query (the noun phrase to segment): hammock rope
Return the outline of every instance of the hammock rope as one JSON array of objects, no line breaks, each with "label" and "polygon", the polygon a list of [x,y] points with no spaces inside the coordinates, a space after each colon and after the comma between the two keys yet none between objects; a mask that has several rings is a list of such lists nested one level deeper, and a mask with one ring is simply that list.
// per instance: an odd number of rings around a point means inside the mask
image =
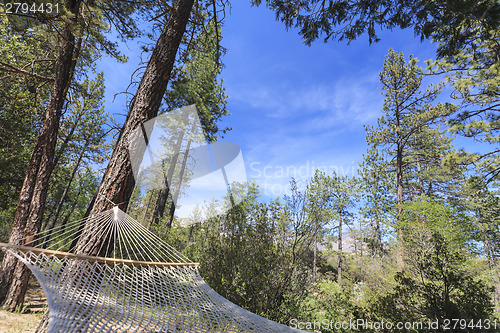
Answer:
[{"label": "hammock rope", "polygon": [[[302,332],[251,313],[225,299],[207,285],[199,274],[198,263],[194,263],[117,207],[88,218],[40,232],[31,242],[16,245],[0,243],[0,247],[16,256],[31,269],[46,294],[49,308],[49,332],[251,332]],[[76,241],[83,234],[91,236],[85,238],[86,242],[75,247]],[[105,257],[80,254],[82,248],[87,253],[106,253]],[[96,242],[96,237],[110,236],[111,242]],[[36,245],[36,239],[42,240]]]}]

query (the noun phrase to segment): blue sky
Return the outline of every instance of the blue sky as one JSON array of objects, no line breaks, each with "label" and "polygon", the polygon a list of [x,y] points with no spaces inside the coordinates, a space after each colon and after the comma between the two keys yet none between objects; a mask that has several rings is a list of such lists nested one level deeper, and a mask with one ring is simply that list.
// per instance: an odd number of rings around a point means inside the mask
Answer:
[{"label": "blue sky", "polygon": [[309,47],[305,45],[295,29],[287,31],[282,23],[275,20],[274,13],[264,7],[251,7],[246,1],[234,3],[223,30],[223,45],[229,50],[224,59],[226,67],[222,74],[229,98],[228,108],[233,115],[223,122],[234,129],[224,139],[240,144],[242,148],[249,178],[255,179],[266,197],[273,197],[284,193],[291,176],[303,179],[311,176],[317,167],[342,174],[353,175],[366,149],[364,124],[374,124],[381,113],[383,102],[378,77],[385,56],[390,48],[408,55],[412,54],[422,60],[434,57],[435,46],[426,41],[422,43],[413,36],[413,31],[382,32],[382,42],[370,46],[365,36],[347,46],[345,42],[328,42],[318,41]]},{"label": "blue sky", "polygon": [[[390,48],[402,52],[407,56],[411,54],[423,61],[434,57],[436,47],[428,41],[421,42],[409,31],[381,32],[381,42],[370,46],[366,36],[362,37],[348,45],[344,42],[316,42],[309,47],[305,45],[295,29],[287,31],[281,22],[276,22],[274,13],[264,7],[251,7],[248,1],[233,1],[231,11],[227,16],[222,32],[223,36],[222,45],[229,50],[223,59],[225,67],[221,76],[228,95],[228,108],[231,113],[221,124],[220,128],[228,126],[234,129],[225,135],[223,141],[233,142],[241,146],[248,178],[255,180],[260,187],[264,198],[271,199],[286,192],[288,183],[292,176],[304,180],[312,175],[317,167],[330,172],[334,170],[341,175],[354,175],[357,166],[366,150],[364,124],[374,124],[381,113],[383,100],[378,79],[384,58]],[[130,75],[137,67],[139,48],[136,42],[129,42],[122,50],[131,58],[127,64],[111,64],[111,60],[104,60],[99,67],[113,66],[113,72],[106,71],[107,111],[113,114],[125,114],[123,98],[111,102],[114,94],[125,90],[130,80]]]}]

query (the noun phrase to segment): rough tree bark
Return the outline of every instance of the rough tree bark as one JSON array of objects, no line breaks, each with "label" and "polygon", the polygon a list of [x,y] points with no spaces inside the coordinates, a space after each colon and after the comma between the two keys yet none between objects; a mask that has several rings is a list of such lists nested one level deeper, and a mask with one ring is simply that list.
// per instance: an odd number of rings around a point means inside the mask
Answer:
[{"label": "rough tree bark", "polygon": [[[133,130],[141,124],[153,118],[157,115],[175,61],[176,55],[184,33],[195,0],[176,0],[171,9],[169,18],[156,44],[137,91],[127,117],[100,185],[94,203],[89,208],[91,216],[112,208],[112,202],[118,204],[122,210],[126,210],[135,182],[128,149],[128,141]],[[98,256],[106,256],[105,250],[98,250],[100,248],[105,249],[107,246],[100,246],[110,240],[104,237],[93,237],[92,232],[84,227],[75,249],[76,253]],[[49,316],[45,315],[35,332],[43,332],[47,329]]]},{"label": "rough tree bark", "polygon": [[[181,132],[175,145],[173,151],[173,155],[170,159],[166,178],[164,180],[165,188],[160,191],[157,199],[155,204],[153,212],[148,223],[148,230],[154,224],[158,225],[160,217],[163,217],[165,209],[166,204],[170,195],[173,198],[170,194],[171,193],[170,188],[169,181],[172,182],[172,180],[179,155],[180,149],[184,136],[184,132]],[[175,202],[172,200],[170,200],[170,207],[175,207]]]},{"label": "rough tree bark", "polygon": [[[62,230],[61,234],[64,234],[66,227],[67,224],[70,218],[78,205],[78,200],[75,200],[68,211],[66,213],[64,219],[63,219],[61,224]],[[79,189],[75,197],[75,198],[79,198],[81,193],[83,189],[82,187],[79,187]]]},{"label": "rough tree bark", "polygon": [[397,216],[396,216],[398,225],[397,226],[397,251],[396,255],[397,267],[400,272],[404,269],[404,241],[402,225],[401,226],[403,209],[402,207],[403,201],[403,140],[401,132],[400,115],[399,106],[398,104],[396,111],[396,125],[398,130],[397,134],[396,161],[396,171],[397,193]]},{"label": "rough tree bark", "polygon": [[[79,51],[75,44],[75,37],[71,30],[71,23],[66,23],[61,35],[61,43],[60,52],[56,61],[55,78],[50,100],[47,106],[44,123],[36,142],[27,170],[20,196],[13,225],[9,239],[9,243],[20,245],[24,237],[30,237],[39,230],[44,210],[50,176],[53,170],[53,162],[60,118],[70,83],[72,79],[76,61],[75,53]],[[11,312],[23,302],[30,270],[11,255],[6,254],[3,260],[0,275],[0,302],[5,300],[4,307]],[[73,13],[77,13],[82,0],[68,0],[65,5]]]},{"label": "rough tree bark", "polygon": [[[170,206],[169,215],[168,220],[166,226],[167,228],[171,228],[173,222],[175,210],[176,209],[175,202],[176,204],[180,193],[181,187],[183,183],[183,179],[186,169],[187,160],[189,155],[189,151],[191,147],[192,142],[192,138],[189,138],[182,161],[181,168],[178,175],[179,179],[178,181],[178,185],[175,190],[172,196],[172,203]],[[191,132],[195,131],[195,124],[192,125]]]},{"label": "rough tree bark", "polygon": [[343,245],[342,224],[342,211],[339,212],[339,216],[338,233],[339,233],[338,240],[338,278],[337,282],[340,286],[342,283],[343,260]]},{"label": "rough tree bark", "polygon": [[[147,215],[149,211],[152,199],[154,195],[155,191],[153,190],[152,190],[149,198],[148,201],[147,205],[142,218],[143,224],[145,223]],[[149,230],[151,226],[149,222],[147,228]],[[162,193],[158,193],[159,196]]]},{"label": "rough tree bark", "polygon": [[[153,118],[157,115],[175,60],[178,49],[185,31],[189,16],[193,6],[194,0],[176,0],[171,9],[169,18],[156,44],[142,78],[118,140],[98,190],[98,195],[92,208],[91,216],[112,208],[112,201],[125,211],[135,183],[128,147],[130,135],[139,125]],[[76,251],[87,255],[106,256],[106,246],[100,246],[109,240],[102,237],[96,237],[84,229]]]},{"label": "rough tree bark", "polygon": [[383,249],[382,236],[382,232],[380,222],[380,216],[379,211],[380,213],[379,202],[379,192],[380,190],[378,185],[379,181],[378,176],[376,173],[374,174],[375,178],[374,181],[376,194],[375,195],[375,223],[374,228],[375,234],[374,238],[376,243],[374,247],[375,247],[375,255],[380,255],[378,256],[382,257],[384,252]]},{"label": "rough tree bark", "polygon": [[[77,116],[77,117],[72,125],[68,134],[65,138],[63,142],[60,146],[60,147],[56,153],[54,160],[54,167],[57,166],[60,159],[66,151],[66,149],[69,143],[72,139],[75,131],[78,126],[81,119],[84,113],[85,112],[83,108],[79,112]],[[80,37],[77,43],[78,50],[81,46],[82,41]]]},{"label": "rough tree bark", "polygon": [[318,245],[317,234],[317,230],[315,230],[314,239],[313,258],[313,281],[314,283],[317,279],[318,268],[317,267],[317,255]]},{"label": "rough tree bark", "polygon": [[158,191],[158,195],[156,199],[153,207],[153,211],[150,217],[147,225],[147,229],[150,230],[154,223],[157,223],[159,219],[159,207],[162,200],[162,197],[167,196],[168,196],[169,192],[169,190],[165,189],[161,189]]},{"label": "rough tree bark", "polygon": [[87,140],[83,148],[80,153],[71,173],[70,177],[62,194],[60,199],[57,204],[56,210],[51,222],[47,220],[47,226],[46,230],[49,231],[43,240],[43,243],[47,242],[51,237],[52,233],[52,229],[54,228],[57,221],[63,205],[66,199],[66,197],[70,189],[72,183],[76,175],[81,163],[85,153],[91,141]]}]

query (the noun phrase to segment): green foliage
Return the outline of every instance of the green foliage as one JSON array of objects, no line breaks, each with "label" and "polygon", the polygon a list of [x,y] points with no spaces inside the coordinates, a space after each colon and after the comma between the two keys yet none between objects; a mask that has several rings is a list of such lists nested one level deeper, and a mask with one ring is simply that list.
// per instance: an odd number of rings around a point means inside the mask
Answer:
[{"label": "green foliage", "polygon": [[487,172],[485,176],[488,181],[496,181],[500,172],[500,165],[497,145],[500,141],[500,135],[499,131],[500,125],[499,111],[500,81],[500,68],[498,43],[500,39],[500,32],[498,28],[485,31],[483,27],[477,27],[472,32],[471,47],[462,50],[454,56],[430,64],[432,72],[446,74],[446,81],[452,89],[451,98],[457,101],[460,107],[454,115],[449,120],[450,130],[463,136],[473,138],[480,142],[491,144],[489,151],[482,154],[469,154],[468,163],[472,162]]},{"label": "green foliage", "polygon": [[500,271],[498,263],[498,258],[500,254],[500,235],[499,231],[500,221],[500,200],[496,192],[491,190],[483,179],[479,176],[470,176],[461,193],[462,197],[457,206],[461,209],[472,225],[472,236],[478,246],[475,251],[485,257],[489,269],[483,270],[482,274],[490,280],[495,289],[494,301],[497,314],[499,310],[500,280]]},{"label": "green foliage", "polygon": [[108,158],[111,152],[111,145],[106,139],[110,131],[107,127],[110,121],[110,115],[104,111],[104,79],[102,73],[98,73],[94,78],[83,78],[82,82],[76,82],[70,95],[72,103],[68,105],[61,124],[60,137],[56,149],[56,165],[51,178],[50,190],[47,200],[47,208],[45,214],[46,219],[57,218],[56,213],[59,205],[63,205],[63,215],[69,213],[72,219],[83,213],[90,202],[98,183],[97,166]]},{"label": "green foliage", "polygon": [[387,172],[390,167],[378,150],[375,145],[372,144],[364,156],[364,160],[361,164],[359,170],[360,187],[363,203],[360,209],[361,214],[363,218],[363,223],[367,225],[368,229],[365,233],[363,241],[366,242],[372,254],[383,255],[386,251],[383,245],[383,237],[388,235],[391,227],[394,227],[395,205],[395,200],[393,186],[395,182],[393,173]]},{"label": "green foliage", "polygon": [[0,210],[6,210],[13,211],[8,207],[15,204],[24,179],[24,174],[42,119],[43,104],[47,102],[51,87],[44,81],[31,76],[15,74],[14,68],[26,68],[27,71],[36,72],[44,76],[52,76],[53,68],[45,64],[45,62],[33,61],[33,59],[48,57],[53,55],[50,48],[50,44],[38,35],[29,32],[19,33],[12,33],[3,15],[0,19],[0,77],[0,167],[2,171],[0,175],[0,190],[3,194],[0,198]]},{"label": "green foliage", "polygon": [[[310,183],[307,189],[308,212],[309,218],[315,219],[320,223],[320,227],[332,222],[343,223],[345,224],[351,221],[353,217],[352,211],[358,198],[359,193],[357,180],[352,178],[337,176],[335,172],[330,176],[321,171],[317,170]],[[334,225],[330,225],[330,229],[337,227]]]},{"label": "green foliage", "polygon": [[258,194],[255,188],[251,188],[247,198],[224,215],[218,216],[190,228],[192,244],[184,251],[201,263],[200,272],[209,285],[224,297],[253,312],[271,319],[285,322],[296,315],[299,301],[304,293],[310,269],[301,243],[294,243],[294,232],[286,208],[277,201],[268,205],[256,201]]},{"label": "green foliage", "polygon": [[[276,12],[276,18],[284,23],[286,27],[297,27],[306,44],[309,45],[318,38],[323,37],[325,42],[331,39],[352,41],[366,33],[370,43],[379,41],[378,30],[391,30],[395,28],[413,28],[416,35],[422,39],[428,38],[441,42],[438,51],[438,56],[448,56],[456,53],[473,45],[473,41],[476,36],[475,31],[480,27],[482,39],[489,39],[492,31],[500,26],[500,4],[495,0],[461,0],[455,1],[437,0],[415,1],[361,0],[351,1],[347,0],[331,1],[310,0],[306,1],[291,0],[287,1],[273,0],[266,0],[266,5]],[[251,0],[252,5],[260,5],[263,0]]]},{"label": "green foliage", "polygon": [[456,248],[437,232],[429,231],[426,246],[418,246],[412,247],[415,255],[412,259],[407,260],[408,270],[403,272],[398,272],[395,277],[397,284],[393,292],[379,299],[372,304],[372,311],[384,319],[394,321],[420,321],[426,323],[437,319],[441,321],[446,318],[475,319],[473,320],[492,318],[493,306],[490,296],[491,290],[485,282],[474,277],[467,269],[467,260],[462,250]]},{"label": "green foliage", "polygon": [[173,77],[170,83],[170,89],[165,93],[165,100],[167,111],[194,104],[196,106],[206,138],[211,141],[217,141],[219,132],[225,133],[229,128],[220,130],[217,123],[222,120],[223,116],[230,115],[226,107],[227,104],[225,90],[223,86],[223,81],[219,77],[223,66],[219,63],[220,49],[218,42],[221,38],[220,31],[220,27],[216,30],[213,23],[211,21],[206,28],[206,30],[202,30],[190,44],[187,54],[183,59],[183,63],[176,67],[173,72]]},{"label": "green foliage", "polygon": [[[441,160],[450,148],[450,140],[435,126],[441,119],[453,111],[454,107],[448,104],[434,103],[441,91],[442,85],[435,86],[431,85],[425,90],[421,90],[423,71],[417,64],[417,59],[410,57],[407,62],[402,54],[390,50],[384,62],[383,69],[380,73],[380,80],[385,98],[383,108],[384,116],[378,119],[376,127],[368,129],[367,136],[367,141],[374,149],[379,150],[389,162],[384,162],[382,156],[370,164],[380,165],[382,175],[382,185],[388,186],[389,174],[394,173],[392,190],[396,193],[395,219],[394,228],[396,232],[398,265],[402,266],[403,249],[402,238],[404,233],[402,219],[404,201],[414,201],[425,195],[434,196],[440,191],[445,191],[452,179],[459,179],[460,172],[446,173],[441,167]],[[377,202],[375,212],[371,203],[373,213],[381,212]],[[379,217],[375,224],[381,226]],[[388,203],[385,198],[381,203]],[[372,155],[379,153],[373,150]],[[380,244],[380,235],[377,240]],[[374,167],[368,165],[364,168]]]},{"label": "green foliage", "polygon": [[[359,306],[356,300],[359,296],[352,289],[340,286],[335,282],[328,279],[324,279],[314,284],[308,295],[301,304],[300,320],[303,322],[318,323],[322,324],[321,332],[338,332],[332,323],[340,323],[344,322],[355,321],[366,317],[363,307]],[[358,330],[348,328],[342,332],[354,332]],[[303,327],[310,330],[315,327]]]},{"label": "green foliage", "polygon": [[[307,44],[319,38],[352,40],[367,32],[370,42],[378,41],[378,29],[412,27],[420,37],[437,41],[440,61],[431,64],[432,72],[447,74],[447,82],[422,88],[426,73],[420,68],[417,59],[390,50],[379,77],[385,98],[382,116],[375,127],[367,128],[368,150],[361,165],[359,180],[316,172],[303,189],[292,178],[290,196],[263,204],[254,184],[245,200],[224,214],[184,228],[175,221],[171,229],[165,228],[164,221],[151,226],[152,230],[201,265],[200,271],[208,284],[224,297],[255,313],[286,324],[293,318],[316,322],[338,322],[361,319],[400,321],[425,321],[448,318],[484,319],[493,317],[493,302],[500,309],[500,277],[497,259],[500,254],[500,199],[492,187],[500,174],[499,143],[499,30],[500,6],[496,0],[422,1],[280,1],[268,0],[267,4],[288,27],[298,27]],[[145,1],[86,1],[76,16],[63,5],[59,15],[1,16],[0,33],[0,189],[0,240],[6,240],[25,170],[50,93],[62,28],[67,24],[82,44],[75,77],[70,87],[57,144],[56,161],[47,202],[46,224],[59,214],[59,222],[81,218],[97,188],[99,177],[96,169],[110,154],[106,128],[111,121],[104,109],[104,83],[102,74],[94,72],[93,62],[104,53],[124,62],[125,57],[108,37],[109,32],[117,32],[121,40],[141,35],[139,17],[154,20],[153,35],[168,14],[168,5]],[[228,129],[219,127],[220,121],[229,114],[221,74],[221,28],[210,2],[197,3],[191,27],[164,98],[164,108],[168,110],[192,104],[197,106],[206,139],[214,141]],[[491,151],[482,155],[453,150],[453,137],[442,131],[443,119],[448,119],[451,132],[493,145]],[[147,218],[159,192],[142,193],[137,188],[129,212],[139,220]],[[401,244],[405,260],[404,271],[396,271],[392,232],[402,230]],[[334,242],[343,243],[340,231],[347,226],[356,249],[333,250]],[[436,103],[446,83],[451,87],[456,105]],[[204,208],[215,210],[226,203],[214,202]],[[477,169],[466,168],[473,161]]]},{"label": "green foliage", "polygon": [[[85,146],[88,150],[85,156],[88,156],[87,163],[101,163],[107,158],[111,148],[109,143],[106,142],[106,137],[109,133],[108,127],[111,117],[104,109],[104,80],[103,73],[99,73],[93,78],[85,77],[81,83],[76,83],[71,97],[72,101],[67,110],[71,112],[63,121],[61,132],[65,135],[71,135],[68,149],[74,154],[79,153]],[[71,156],[65,153],[66,157]]]},{"label": "green foliage", "polygon": [[[80,152],[87,154],[83,159],[89,163],[101,163],[106,156],[108,147],[104,144],[104,125],[108,120],[108,115],[103,112],[103,97],[104,87],[102,74],[96,74],[95,81],[87,77],[94,73],[94,62],[100,55],[100,49],[121,61],[125,58],[119,53],[115,42],[110,42],[104,34],[108,32],[111,26],[125,38],[136,36],[139,30],[131,16],[135,6],[132,2],[105,1],[108,11],[104,14],[100,9],[104,2],[100,1],[83,2],[79,1],[66,1],[57,3],[59,12],[14,13],[1,16],[0,37],[0,55],[2,59],[0,63],[0,96],[1,114],[0,143],[2,147],[0,162],[5,178],[0,180],[0,187],[5,194],[0,201],[0,209],[13,212],[10,206],[15,205],[24,179],[24,174],[43,119],[43,115],[53,88],[51,83],[54,79],[56,63],[63,41],[62,35],[69,29],[74,36],[76,72],[68,87],[58,87],[69,91],[61,124],[62,130],[54,162],[59,164],[54,173],[62,178],[52,178],[49,196],[49,205],[58,200]],[[0,4],[0,11],[5,11],[5,5],[13,1],[5,1]],[[37,6],[48,1],[35,0]],[[74,10],[68,6],[75,6]]]},{"label": "green foliage", "polygon": [[498,243],[500,239],[499,229],[500,223],[500,199],[496,191],[491,190],[483,179],[478,175],[469,177],[461,193],[462,197],[461,206],[465,213],[469,213],[469,217],[475,225],[476,235],[476,240],[481,241],[485,236],[489,239],[493,246],[492,250],[499,254],[498,249]]},{"label": "green foliage", "polygon": [[423,246],[426,244],[413,244],[421,235],[424,239],[423,243],[426,243],[427,233],[430,232],[439,233],[448,242],[457,248],[465,248],[469,246],[474,239],[474,228],[467,217],[462,214],[452,205],[444,204],[426,196],[422,196],[416,201],[410,201],[403,204],[403,212],[401,224],[408,233],[407,238],[414,239],[407,246],[410,256],[416,246]]},{"label": "green foliage", "polygon": [[418,60],[410,56],[408,62],[405,61],[403,54],[390,50],[384,62],[384,66],[380,74],[380,80],[385,98],[383,108],[384,115],[378,121],[378,126],[367,134],[367,141],[377,145],[390,146],[400,143],[403,147],[411,136],[416,134],[421,128],[435,124],[441,117],[450,113],[451,106],[447,104],[432,105],[432,103],[440,94],[443,85],[430,86],[424,91],[420,90],[422,85],[423,71],[418,65]]},{"label": "green foliage", "polygon": [[445,132],[438,127],[431,127],[425,126],[418,129],[414,135],[410,137],[408,144],[408,168],[406,178],[406,186],[410,192],[410,196],[414,201],[418,197],[424,195],[445,201],[456,195],[457,191],[464,184],[466,168],[459,163],[450,163],[450,158],[455,152],[452,147],[452,140],[447,136]]}]

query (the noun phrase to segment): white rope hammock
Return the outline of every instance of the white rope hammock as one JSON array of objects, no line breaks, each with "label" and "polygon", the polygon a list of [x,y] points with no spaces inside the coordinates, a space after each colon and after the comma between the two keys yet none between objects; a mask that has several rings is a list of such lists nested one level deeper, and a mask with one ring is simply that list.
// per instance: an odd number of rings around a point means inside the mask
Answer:
[{"label": "white rope hammock", "polygon": [[[96,216],[41,232],[34,238],[40,240],[38,245],[27,243],[25,247],[0,243],[2,248],[16,256],[30,268],[40,283],[47,297],[50,318],[48,332],[280,332],[301,332],[261,317],[243,309],[220,296],[204,282],[198,271],[198,266],[122,211],[116,207]],[[101,248],[92,248],[96,237],[111,236],[112,242],[97,242]],[[72,247],[72,243],[80,234],[91,235],[79,241],[76,251]],[[107,253],[105,257],[81,255],[78,250],[85,249],[85,253]]]}]

